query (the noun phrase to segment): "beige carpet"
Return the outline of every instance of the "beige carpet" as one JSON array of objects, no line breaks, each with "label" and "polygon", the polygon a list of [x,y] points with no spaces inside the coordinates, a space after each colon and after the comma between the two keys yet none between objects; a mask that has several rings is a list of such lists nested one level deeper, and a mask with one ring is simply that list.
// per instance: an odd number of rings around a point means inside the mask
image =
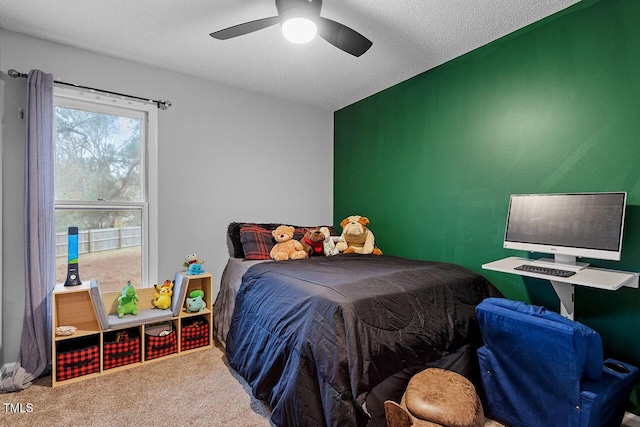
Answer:
[{"label": "beige carpet", "polygon": [[[32,386],[21,392],[0,395],[4,406],[0,410],[0,426],[127,426],[131,425],[150,426],[174,426],[187,425],[228,426],[232,427],[271,426],[268,418],[269,408],[261,402],[253,398],[247,385],[235,372],[229,369],[223,352],[217,348],[205,350],[144,364],[140,366],[53,388],[50,377],[39,378]],[[14,412],[19,402],[25,412]],[[9,412],[7,404],[13,404]],[[30,405],[32,412],[27,412]]]},{"label": "beige carpet", "polygon": [[[4,406],[0,410],[0,426],[44,426],[48,427],[65,426],[178,426],[182,425],[240,427],[269,426],[269,408],[262,402],[252,397],[249,387],[241,377],[228,367],[224,353],[220,348],[214,348],[147,363],[140,366],[53,388],[49,376],[40,378],[30,387],[20,392],[0,395]],[[485,426],[498,427],[498,423],[488,420]]]}]

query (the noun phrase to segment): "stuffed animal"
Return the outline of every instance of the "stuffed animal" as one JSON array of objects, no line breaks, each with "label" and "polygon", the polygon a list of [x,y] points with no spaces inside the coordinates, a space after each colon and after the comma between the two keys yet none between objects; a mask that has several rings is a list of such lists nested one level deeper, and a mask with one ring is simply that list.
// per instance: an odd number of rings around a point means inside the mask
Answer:
[{"label": "stuffed animal", "polygon": [[183,267],[187,268],[187,275],[196,275],[203,274],[205,271],[201,264],[204,264],[204,260],[198,259],[196,254],[190,254],[185,257],[185,262],[183,262]]},{"label": "stuffed animal", "polygon": [[276,243],[270,252],[270,257],[277,261],[292,259],[300,259],[307,258],[307,254],[304,250],[301,243],[298,241],[293,239],[295,228],[291,226],[281,225],[271,232],[276,242]]},{"label": "stuffed animal", "polygon": [[323,255],[323,244],[325,236],[319,228],[310,228],[312,229],[305,228],[305,232],[303,237],[300,241],[304,251],[306,252],[308,257],[316,255]]},{"label": "stuffed animal", "polygon": [[185,303],[187,312],[198,312],[203,310],[206,308],[206,304],[203,299],[204,295],[204,291],[200,290],[192,290],[187,298]]},{"label": "stuffed animal", "polygon": [[196,254],[190,254],[185,257],[185,262],[183,262],[183,267],[188,268],[189,266],[190,265],[195,263],[202,264],[204,263],[204,260],[200,260],[198,259]]},{"label": "stuffed animal", "polygon": [[122,295],[118,297],[118,307],[117,309],[118,317],[121,318],[126,314],[138,315],[137,303],[139,298],[136,294],[136,289],[132,286],[130,281],[128,281],[126,286],[122,289]]},{"label": "stuffed animal", "polygon": [[336,242],[343,239],[339,236],[331,236],[330,231],[328,227],[321,227],[320,230],[324,235],[323,246],[323,252],[325,256],[330,256],[337,255],[339,252],[336,247]]},{"label": "stuffed animal", "polygon": [[190,265],[187,271],[187,275],[197,275],[202,274],[205,272],[202,266],[202,264],[195,263]]},{"label": "stuffed animal", "polygon": [[382,251],[375,246],[375,238],[373,233],[366,227],[369,222],[368,218],[356,215],[344,219],[340,224],[343,229],[341,236],[343,240],[335,244],[339,252],[347,254],[350,253],[367,254],[382,255]]},{"label": "stuffed animal", "polygon": [[156,284],[155,287],[156,291],[154,295],[156,299],[154,300],[153,305],[158,308],[163,310],[168,309],[171,305],[171,299],[173,292],[173,288],[174,284],[171,280],[166,280],[162,286]]}]

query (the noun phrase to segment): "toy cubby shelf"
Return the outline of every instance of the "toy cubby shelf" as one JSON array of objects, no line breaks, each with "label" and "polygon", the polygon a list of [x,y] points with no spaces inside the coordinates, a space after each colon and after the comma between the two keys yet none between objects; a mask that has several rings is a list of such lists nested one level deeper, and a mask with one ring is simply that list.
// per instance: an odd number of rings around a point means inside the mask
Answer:
[{"label": "toy cubby shelf", "polygon": [[[118,325],[117,310],[117,298],[121,292],[99,293],[96,282],[86,282],[78,286],[56,285],[52,295],[52,386],[54,387],[129,368],[195,351],[211,348],[213,344],[212,321],[212,275],[208,273],[197,275],[188,275],[184,272],[176,272],[174,282],[174,292],[172,298],[172,307],[162,311],[153,306],[155,288],[137,288],[139,314],[135,316],[127,313],[122,320],[126,322]],[[169,354],[155,354],[150,344],[159,338],[149,336],[153,328],[159,322],[171,330],[167,346]],[[201,311],[190,313],[186,311],[185,301],[191,291],[203,290],[205,307]],[[136,341],[135,349],[127,347],[113,353],[112,346],[116,336],[124,331]],[[74,326],[77,330],[70,336],[56,336],[56,328],[61,326]],[[126,354],[125,362],[121,364],[105,363],[114,354]],[[193,337],[194,325],[202,335]]]}]

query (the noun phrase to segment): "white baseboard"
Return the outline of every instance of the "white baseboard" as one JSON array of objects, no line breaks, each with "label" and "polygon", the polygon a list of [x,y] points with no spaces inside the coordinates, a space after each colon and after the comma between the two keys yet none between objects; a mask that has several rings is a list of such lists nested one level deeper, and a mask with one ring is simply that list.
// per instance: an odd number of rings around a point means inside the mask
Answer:
[{"label": "white baseboard", "polygon": [[4,379],[5,377],[10,376],[13,372],[15,366],[15,362],[11,363],[7,363],[3,365],[0,369],[0,380]]},{"label": "white baseboard", "polygon": [[627,412],[626,411],[622,422],[622,426],[625,427],[640,427],[640,417],[637,415]]}]

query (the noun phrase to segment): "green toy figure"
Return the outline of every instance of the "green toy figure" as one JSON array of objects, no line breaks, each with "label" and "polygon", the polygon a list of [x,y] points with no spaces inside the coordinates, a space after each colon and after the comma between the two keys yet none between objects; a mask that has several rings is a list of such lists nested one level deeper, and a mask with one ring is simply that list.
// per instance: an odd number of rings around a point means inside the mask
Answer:
[{"label": "green toy figure", "polygon": [[137,303],[139,298],[136,294],[135,288],[131,284],[129,280],[125,286],[122,291],[122,295],[118,297],[118,306],[117,310],[119,319],[121,318],[126,314],[138,315]]},{"label": "green toy figure", "polygon": [[186,299],[186,304],[185,302],[187,312],[198,312],[203,310],[206,308],[206,304],[203,299],[204,295],[204,291],[198,289],[192,291]]}]

